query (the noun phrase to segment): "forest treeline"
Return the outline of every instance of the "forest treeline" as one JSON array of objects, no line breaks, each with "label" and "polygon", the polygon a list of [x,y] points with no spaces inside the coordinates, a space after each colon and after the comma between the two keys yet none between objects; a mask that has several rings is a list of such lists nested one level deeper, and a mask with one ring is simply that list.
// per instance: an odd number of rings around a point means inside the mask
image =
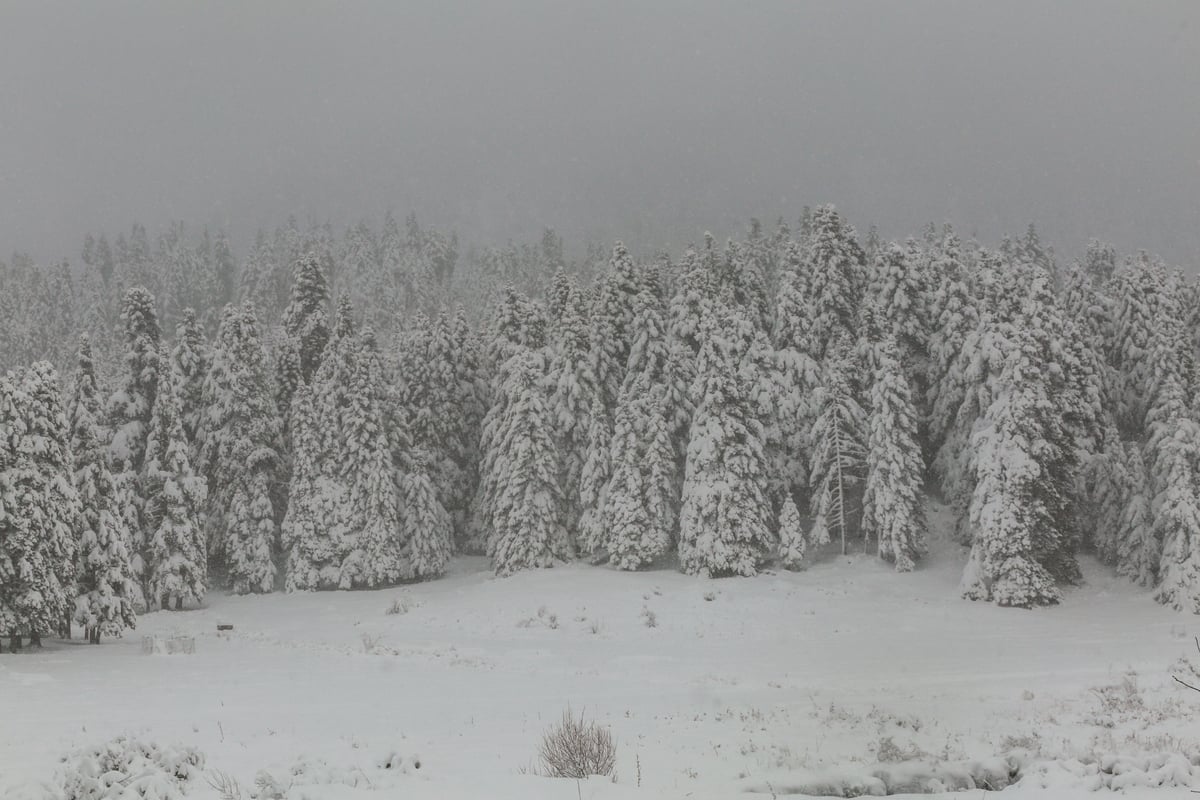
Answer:
[{"label": "forest treeline", "polygon": [[955,510],[958,537],[971,548],[961,587],[964,597],[1023,607],[1054,603],[1081,576],[1077,556],[1088,551],[1174,607],[1200,613],[1200,436],[1195,353],[1200,342],[1200,286],[1142,252],[1124,258],[1095,240],[1068,266],[1061,266],[1033,228],[990,249],[960,239],[949,225],[897,243],[859,236],[832,206],[822,206],[770,232],[754,221],[743,238],[720,244],[710,236],[680,254],[636,260],[621,243],[570,262],[552,230],[535,244],[461,253],[456,237],[388,216],[379,232],[361,223],[337,238],[327,226],[262,233],[240,263],[222,234],[191,239],[175,224],[151,247],[144,227],[116,237],[87,236],[80,265],[41,266],[20,255],[0,267],[0,351],[9,370],[0,380],[0,630],[13,641],[83,628],[94,642],[134,625],[138,611],[198,604],[214,582],[241,593],[373,587],[437,577],[455,552],[488,554],[498,575],[583,557],[625,571],[672,565],[692,575],[749,576],[772,564],[799,570],[817,546],[869,549],[904,572],[925,554],[925,505],[931,495]]}]

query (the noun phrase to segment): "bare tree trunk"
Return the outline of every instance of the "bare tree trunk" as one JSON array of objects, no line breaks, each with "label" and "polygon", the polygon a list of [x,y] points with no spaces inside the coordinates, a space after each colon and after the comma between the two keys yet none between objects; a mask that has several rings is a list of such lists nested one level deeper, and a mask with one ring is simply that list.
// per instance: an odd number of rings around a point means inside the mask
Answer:
[{"label": "bare tree trunk", "polygon": [[10,650],[14,653],[18,652],[22,646],[21,635],[18,633],[14,633],[10,635]]},{"label": "bare tree trunk", "polygon": [[30,647],[37,647],[41,649],[42,645],[40,633],[36,631],[32,631],[30,635]]}]

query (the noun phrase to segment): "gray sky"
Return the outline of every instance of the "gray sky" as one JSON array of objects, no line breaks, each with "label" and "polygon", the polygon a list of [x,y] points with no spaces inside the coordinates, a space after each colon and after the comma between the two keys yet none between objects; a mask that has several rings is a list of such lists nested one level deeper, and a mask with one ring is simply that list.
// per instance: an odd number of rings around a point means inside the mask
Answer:
[{"label": "gray sky", "polygon": [[0,252],[25,249],[40,258],[77,257],[84,232],[125,229],[136,219],[153,231],[172,219],[228,227],[239,243],[292,212],[344,224],[394,208],[483,243],[532,238],[547,224],[577,244],[585,235],[677,249],[707,228],[724,236],[751,216],[795,219],[804,203],[835,202],[861,230],[874,221],[885,237],[915,233],[925,221],[948,219],[990,241],[1035,219],[1063,256],[1073,256],[1093,234],[1126,249],[1144,247],[1194,271],[1200,260],[1200,1],[1068,2],[538,2],[159,2],[49,3],[0,0]]}]

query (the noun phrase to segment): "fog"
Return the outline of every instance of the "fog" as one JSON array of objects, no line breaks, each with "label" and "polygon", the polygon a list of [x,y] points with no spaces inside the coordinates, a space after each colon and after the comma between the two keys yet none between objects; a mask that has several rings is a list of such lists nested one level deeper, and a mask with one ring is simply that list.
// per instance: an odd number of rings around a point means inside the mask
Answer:
[{"label": "fog", "polygon": [[1127,250],[1143,247],[1193,271],[1200,260],[1200,2],[693,2],[17,3],[0,4],[0,252],[24,249],[41,259],[77,257],[84,232],[125,230],[134,219],[155,230],[173,219],[225,227],[243,246],[257,227],[278,225],[290,213],[343,225],[390,209],[458,230],[469,243],[534,238],[543,226],[555,227],[571,244],[622,237],[638,248],[680,248],[706,229],[731,234],[750,217],[795,219],[804,204],[835,202],[861,230],[875,222],[884,236],[902,236],[944,219],[988,242],[1034,222],[1066,259],[1094,235]]}]

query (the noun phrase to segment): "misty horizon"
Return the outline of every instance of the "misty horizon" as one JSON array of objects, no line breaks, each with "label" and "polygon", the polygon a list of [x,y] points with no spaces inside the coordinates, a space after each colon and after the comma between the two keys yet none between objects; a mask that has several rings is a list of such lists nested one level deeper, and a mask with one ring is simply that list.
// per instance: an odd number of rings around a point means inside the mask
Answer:
[{"label": "misty horizon", "polygon": [[0,36],[0,252],[27,251],[40,261],[78,260],[84,234],[125,232],[134,221],[160,232],[173,220],[227,230],[242,255],[258,228],[274,229],[291,215],[343,227],[393,211],[457,233],[470,246],[534,240],[546,226],[560,233],[574,253],[586,243],[624,239],[636,252],[678,251],[710,229],[721,238],[744,231],[748,219],[795,221],[804,205],[834,203],[863,234],[873,223],[885,239],[914,235],[928,222],[951,224],[989,245],[1034,223],[1067,263],[1095,236],[1126,252],[1143,248],[1191,271],[1200,259],[1200,102],[1200,7],[1190,3],[828,4],[616,3],[604,7],[529,1],[510,9],[479,2],[452,10],[433,4],[170,4],[6,4]]}]

